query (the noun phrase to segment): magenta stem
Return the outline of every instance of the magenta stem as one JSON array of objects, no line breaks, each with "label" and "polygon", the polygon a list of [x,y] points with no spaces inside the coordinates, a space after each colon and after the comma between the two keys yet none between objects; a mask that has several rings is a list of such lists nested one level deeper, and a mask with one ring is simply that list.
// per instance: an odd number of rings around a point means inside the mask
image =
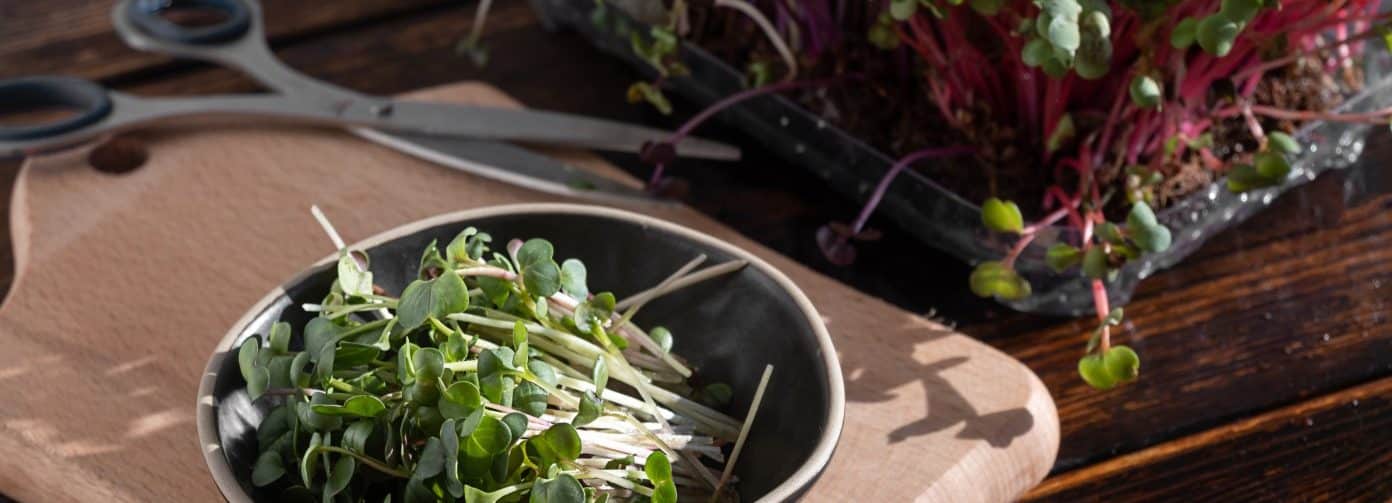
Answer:
[{"label": "magenta stem", "polygon": [[741,91],[726,97],[706,108],[690,119],[668,138],[667,143],[675,145],[687,136],[697,127],[716,114],[723,110],[748,99],[762,95],[800,88],[821,86],[835,83],[840,79],[817,79],[819,80],[780,82]]},{"label": "magenta stem", "polygon": [[891,167],[879,182],[875,190],[862,209],[852,227],[852,235],[857,234],[863,229],[871,215],[882,199],[888,188],[897,175],[910,165],[921,160],[933,158],[945,158],[973,153],[976,148],[967,146],[952,146],[939,148],[927,148],[912,153],[902,158]]}]

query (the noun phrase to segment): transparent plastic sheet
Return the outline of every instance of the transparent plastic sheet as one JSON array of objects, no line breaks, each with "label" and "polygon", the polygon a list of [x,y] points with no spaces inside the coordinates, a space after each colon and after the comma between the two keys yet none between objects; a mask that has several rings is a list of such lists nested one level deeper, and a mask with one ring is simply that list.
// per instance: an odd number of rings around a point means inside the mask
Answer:
[{"label": "transparent plastic sheet", "polygon": [[[1165,252],[1148,254],[1127,264],[1107,285],[1111,304],[1125,305],[1140,280],[1180,262],[1216,234],[1251,217],[1285,191],[1309,182],[1326,170],[1348,168],[1360,158],[1370,125],[1313,121],[1295,134],[1306,151],[1293,160],[1291,176],[1284,185],[1237,194],[1229,192],[1221,180],[1158,212],[1156,217],[1173,232],[1173,244]],[[715,116],[773,152],[817,176],[845,195],[863,203],[894,160],[783,96],[761,96],[736,105]],[[970,264],[1002,258],[1014,243],[1013,237],[989,233],[982,227],[979,207],[914,170],[905,170],[892,184],[876,211],[892,220],[919,239]],[[1089,283],[1075,270],[1055,274],[1044,262],[1045,250],[1065,238],[1076,244],[1076,232],[1061,225],[1042,230],[1016,262],[1016,269],[1030,281],[1034,293],[1029,298],[1004,304],[1024,312],[1080,317],[1094,311]],[[631,52],[630,36],[636,28],[642,36],[647,28],[614,8],[608,8],[604,25],[593,22],[594,0],[531,0],[534,9],[549,27],[573,29],[603,51],[624,60],[652,77],[654,69]],[[681,57],[691,70],[691,76],[668,80],[667,90],[697,104],[709,104],[745,88],[743,73],[699,48],[683,44]],[[1370,50],[1365,62],[1365,87],[1339,107],[1338,112],[1362,112],[1392,106],[1392,60],[1385,51]]]}]

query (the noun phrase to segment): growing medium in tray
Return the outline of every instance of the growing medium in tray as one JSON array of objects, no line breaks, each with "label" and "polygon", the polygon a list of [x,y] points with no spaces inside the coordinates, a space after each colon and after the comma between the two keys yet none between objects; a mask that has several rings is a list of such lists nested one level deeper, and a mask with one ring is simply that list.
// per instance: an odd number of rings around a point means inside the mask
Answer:
[{"label": "growing medium in tray", "polygon": [[[631,319],[644,304],[673,289],[737,269],[742,263],[725,263],[692,272],[704,257],[698,257],[659,285],[619,302],[608,292],[590,292],[584,264],[575,259],[556,262],[552,245],[544,239],[509,242],[503,251],[491,251],[491,236],[469,227],[441,251],[433,241],[422,253],[417,278],[396,298],[374,286],[366,255],[340,247],[336,282],[321,303],[301,307],[319,315],[300,328],[277,322],[266,336],[248,338],[236,355],[250,397],[273,406],[257,428],[258,455],[251,476],[258,493],[289,501],[502,502],[691,501],[738,500],[731,471],[750,424],[721,412],[733,391],[721,383],[694,390],[685,383],[693,371],[671,350],[673,334],[661,327],[639,328]],[[772,368],[768,368],[750,409],[755,412]],[[327,221],[320,220],[340,244]]]},{"label": "growing medium in tray", "polygon": [[[1098,325],[1089,334],[1079,373],[1093,387],[1109,388],[1137,377],[1139,356],[1127,347],[1112,345],[1112,327],[1122,322],[1123,312],[1108,305],[1107,284],[1128,261],[1169,248],[1172,232],[1158,221],[1155,212],[1216,182],[1237,193],[1284,184],[1302,147],[1295,133],[1310,121],[1387,122],[1392,110],[1351,113],[1332,112],[1362,84],[1362,54],[1388,42],[1389,20],[1377,0],[675,0],[608,0],[595,3],[591,23],[618,26],[609,10],[659,5],[662,15],[646,17],[652,26],[631,31],[633,51],[656,69],[657,78],[630,87],[629,98],[667,109],[663,83],[684,74],[678,43],[693,43],[746,70],[750,88],[711,106],[716,110],[765,93],[789,92],[809,110],[883,150],[899,156],[853,223],[832,223],[817,233],[820,246],[833,263],[854,261],[853,243],[874,236],[865,225],[892,180],[905,169],[920,168],[931,178],[980,205],[984,227],[1015,242],[1001,259],[980,263],[969,280],[977,295],[1011,301],[1031,295],[1030,283],[1015,270],[1016,261],[1041,231],[1059,225],[1070,230],[1048,248],[1046,262],[1060,273],[1079,274],[1090,284]],[[659,171],[666,156],[650,156]]]}]

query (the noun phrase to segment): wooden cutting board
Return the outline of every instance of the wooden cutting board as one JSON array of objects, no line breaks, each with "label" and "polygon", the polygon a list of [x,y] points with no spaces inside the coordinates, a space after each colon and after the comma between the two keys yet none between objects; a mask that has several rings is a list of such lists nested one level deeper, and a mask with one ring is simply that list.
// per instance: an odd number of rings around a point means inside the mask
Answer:
[{"label": "wooden cutting board", "polygon": [[[505,203],[556,201],[557,197],[502,184],[410,158],[339,131],[248,126],[168,130],[143,134],[150,158],[141,168],[122,174],[99,173],[77,155],[29,160],[18,177],[11,214],[18,274],[0,313],[0,493],[24,501],[212,501],[220,499],[199,452],[194,422],[196,388],[204,365],[220,336],[263,294],[333,250],[307,210],[312,203],[323,208],[349,243],[437,213]],[[847,408],[842,438],[832,462],[807,499],[811,501],[997,501],[1013,499],[1045,477],[1057,451],[1060,430],[1054,404],[1039,379],[1017,361],[966,336],[837,283],[767,249],[685,206],[645,212],[723,238],[764,258],[799,284],[824,316],[836,343],[846,380]],[[468,82],[418,94],[423,98],[518,107],[498,89]],[[572,162],[622,177],[622,173],[586,154],[560,153]]]}]

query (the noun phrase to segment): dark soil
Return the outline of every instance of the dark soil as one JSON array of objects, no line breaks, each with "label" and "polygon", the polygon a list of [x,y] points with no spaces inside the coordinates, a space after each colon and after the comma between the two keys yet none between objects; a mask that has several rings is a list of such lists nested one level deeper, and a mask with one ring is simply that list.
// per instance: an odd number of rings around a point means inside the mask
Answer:
[{"label": "dark soil", "polygon": [[[896,61],[894,57],[918,58],[907,51],[888,53],[860,39],[847,40],[815,60],[800,61],[799,79],[843,77],[842,85],[802,92],[794,97],[809,110],[894,158],[923,148],[956,145],[974,145],[982,149],[975,157],[921,163],[914,168],[969,201],[978,202],[993,196],[1018,201],[1029,219],[1040,216],[1043,191],[1051,184],[1061,183],[1070,188],[1075,181],[1054,180],[1051,170],[1043,167],[1039,137],[1020,138],[1013,129],[984,119],[993,116],[988,109],[955,112],[963,128],[949,127],[926,91],[922,74],[904,68],[920,68],[915,61]],[[726,9],[715,10],[710,0],[690,0],[691,28],[686,39],[741,69],[752,61],[770,62],[776,79],[787,71],[763,33],[741,16]],[[1255,94],[1256,102],[1292,110],[1326,110],[1343,100],[1350,83],[1362,82],[1358,75],[1344,75],[1342,86],[1317,66],[1304,61],[1267,74]],[[1165,207],[1221,178],[1224,174],[1205,167],[1193,153],[1162,168],[1166,178],[1155,191],[1157,206]],[[1223,121],[1213,127],[1214,153],[1222,161],[1243,160],[1259,147],[1241,117]],[[1124,176],[1119,162],[1097,173],[1103,183],[1121,190]],[[1259,122],[1266,131],[1295,131],[1297,123],[1262,118]],[[1107,212],[1112,219],[1125,215],[1125,197],[1113,197]],[[1087,118],[1076,117],[1081,132],[1090,130]]]}]

